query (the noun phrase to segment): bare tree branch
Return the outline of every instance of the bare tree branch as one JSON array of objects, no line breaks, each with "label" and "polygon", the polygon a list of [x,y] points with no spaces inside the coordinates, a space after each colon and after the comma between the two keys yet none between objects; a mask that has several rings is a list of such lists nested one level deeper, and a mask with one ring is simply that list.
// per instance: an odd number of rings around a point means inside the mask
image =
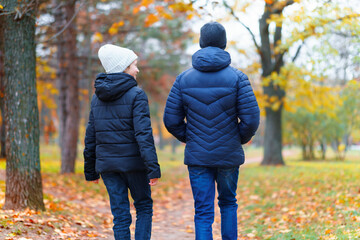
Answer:
[{"label": "bare tree branch", "polygon": [[260,51],[260,47],[257,42],[255,38],[255,36],[249,27],[242,22],[238,16],[237,17],[233,10],[226,2],[227,1],[223,1],[224,6],[229,10],[231,14],[242,26],[246,28],[249,33],[251,34],[252,38],[253,41],[257,49]]},{"label": "bare tree branch", "polygon": [[304,45],[305,41],[304,40],[301,44],[300,46],[299,44],[299,46],[294,57],[292,58],[292,62],[294,62],[297,58],[298,57],[302,47]]},{"label": "bare tree branch", "polygon": [[337,35],[342,37],[349,38],[360,38],[360,36],[358,35],[352,34],[351,32],[345,33],[341,32],[331,31],[331,34]]},{"label": "bare tree branch", "polygon": [[50,38],[46,40],[39,42],[41,43],[48,42],[56,38],[60,35],[68,28],[79,12],[86,2],[87,1],[83,0],[80,4],[80,5],[72,17],[59,32],[54,35]]}]

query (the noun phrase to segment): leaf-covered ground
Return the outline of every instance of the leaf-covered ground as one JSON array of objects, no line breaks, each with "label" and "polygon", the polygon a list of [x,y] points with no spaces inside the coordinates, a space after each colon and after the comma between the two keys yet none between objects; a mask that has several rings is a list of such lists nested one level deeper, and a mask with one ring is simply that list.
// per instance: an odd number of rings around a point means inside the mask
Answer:
[{"label": "leaf-covered ground", "polygon": [[[239,239],[360,239],[360,152],[352,152],[345,162],[325,161],[304,162],[292,157],[286,158],[287,167],[262,167],[255,163],[247,164],[240,168],[238,191],[238,217]],[[59,175],[57,151],[43,149],[42,154],[43,183],[46,208],[47,212],[0,210],[0,239],[112,239],[112,217],[109,209],[108,196],[102,182],[98,185],[85,182],[81,170],[81,161],[77,168],[78,173],[71,175]],[[193,202],[186,169],[181,162],[182,155],[181,151],[174,155],[167,151],[159,151],[160,163],[162,167],[163,177],[160,184],[153,188],[154,209],[153,226],[153,239],[157,240],[180,239],[194,239],[193,208]],[[213,227],[214,231],[214,239],[220,239],[220,211],[216,207],[216,215]],[[0,171],[0,205],[4,204],[5,189],[4,170]],[[256,155],[262,152],[249,150],[249,159],[256,159]],[[132,206],[133,219],[135,222],[135,211]],[[4,169],[4,163],[0,163],[0,168]],[[134,225],[130,228],[134,233]]]}]

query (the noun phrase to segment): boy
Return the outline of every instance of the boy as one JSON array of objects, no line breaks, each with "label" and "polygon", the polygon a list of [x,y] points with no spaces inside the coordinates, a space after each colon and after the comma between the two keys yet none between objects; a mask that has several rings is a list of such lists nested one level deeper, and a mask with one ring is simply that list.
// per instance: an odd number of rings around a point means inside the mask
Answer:
[{"label": "boy", "polygon": [[128,188],[134,201],[137,217],[136,224],[135,239],[150,239],[151,235],[152,213],[152,202],[150,186],[156,185],[161,175],[153,138],[147,97],[144,91],[137,86],[136,77],[139,71],[137,67],[137,55],[131,50],[113,45],[107,44],[99,49],[98,56],[106,72],[98,74],[95,84],[95,94],[92,99],[88,125],[86,130],[84,156],[84,170],[86,180],[98,183],[100,176],[103,180],[109,194],[111,209],[114,219],[113,227],[115,239],[130,239],[130,230],[131,218],[128,195]]},{"label": "boy", "polygon": [[185,154],[185,164],[188,165],[189,176],[195,204],[195,230],[196,240],[212,240],[212,226],[214,219],[215,182],[217,183],[218,197],[221,216],[221,229],[222,239],[231,240],[237,240],[237,207],[236,192],[240,165],[244,163],[245,158],[242,144],[246,144],[254,136],[259,124],[259,107],[248,78],[244,73],[230,66],[231,60],[230,54],[225,51],[227,41],[225,28],[219,23],[211,22],[202,26],[200,34],[200,45],[201,49],[192,56],[192,63],[193,67],[180,74],[177,78],[172,88],[167,101],[164,116],[164,123],[169,132],[182,142],[186,143]]}]

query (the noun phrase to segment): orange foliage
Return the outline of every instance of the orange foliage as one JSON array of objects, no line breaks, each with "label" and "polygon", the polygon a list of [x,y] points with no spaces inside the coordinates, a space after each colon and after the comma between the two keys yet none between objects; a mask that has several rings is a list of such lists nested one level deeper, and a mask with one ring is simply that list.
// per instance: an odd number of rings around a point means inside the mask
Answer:
[{"label": "orange foliage", "polygon": [[153,1],[155,0],[142,0],[140,4],[142,6],[146,7],[155,2]]},{"label": "orange foliage", "polygon": [[138,6],[133,9],[133,14],[137,14],[140,10],[141,6]]},{"label": "orange foliage", "polygon": [[145,22],[145,26],[148,27],[159,21],[159,17],[157,15],[153,14],[150,14],[146,17]]}]

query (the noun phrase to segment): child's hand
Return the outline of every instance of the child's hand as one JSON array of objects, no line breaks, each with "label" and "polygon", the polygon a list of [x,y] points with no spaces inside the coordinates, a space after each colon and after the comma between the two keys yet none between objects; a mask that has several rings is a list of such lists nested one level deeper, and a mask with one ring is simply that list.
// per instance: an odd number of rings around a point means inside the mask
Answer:
[{"label": "child's hand", "polygon": [[97,180],[90,181],[96,184],[100,183],[99,182],[99,179],[95,179]]},{"label": "child's hand", "polygon": [[158,182],[158,178],[153,178],[155,179],[150,179],[149,185],[151,186],[155,186]]}]

